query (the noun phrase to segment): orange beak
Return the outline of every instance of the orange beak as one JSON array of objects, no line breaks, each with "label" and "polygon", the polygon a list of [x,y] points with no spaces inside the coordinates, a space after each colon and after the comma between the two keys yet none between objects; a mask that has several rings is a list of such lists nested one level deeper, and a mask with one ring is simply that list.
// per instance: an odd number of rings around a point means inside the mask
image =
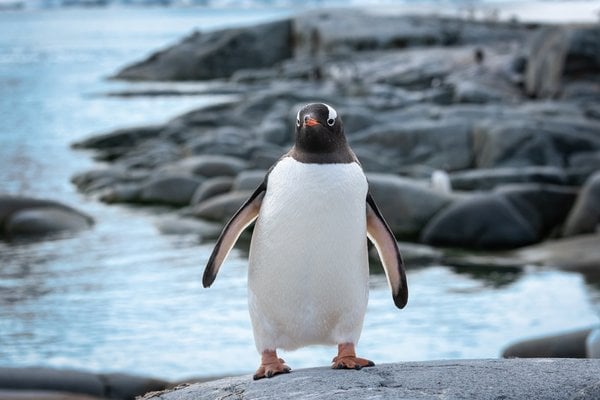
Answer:
[{"label": "orange beak", "polygon": [[311,118],[307,118],[309,119],[305,120],[304,125],[307,126],[311,127],[317,125],[319,125],[319,122],[315,119]]}]

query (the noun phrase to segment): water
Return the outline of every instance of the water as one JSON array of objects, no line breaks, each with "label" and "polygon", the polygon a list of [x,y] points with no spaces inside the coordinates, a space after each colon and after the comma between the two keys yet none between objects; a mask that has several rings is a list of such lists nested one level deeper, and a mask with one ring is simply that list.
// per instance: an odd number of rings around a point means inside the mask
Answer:
[{"label": "water", "polygon": [[[79,194],[69,182],[72,175],[95,166],[88,153],[71,151],[69,144],[91,134],[125,126],[158,123],[187,110],[219,100],[208,96],[118,98],[101,95],[107,92],[141,86],[104,80],[126,63],[173,42],[196,27],[205,29],[249,23],[288,14],[288,10],[128,9],[60,10],[0,12],[0,192],[50,198],[66,202],[92,215],[98,222],[91,231],[41,242],[0,243],[0,366],[40,365],[103,372],[117,371],[175,379],[198,376],[253,372],[258,364],[246,304],[246,254],[235,249],[211,290],[201,289],[200,276],[213,244],[200,244],[194,236],[162,236],[154,225],[166,209],[107,206]],[[599,291],[586,284],[580,275],[552,270],[526,269],[523,273],[476,275],[441,266],[408,270],[411,295],[408,307],[400,312],[393,305],[383,274],[372,276],[370,301],[359,352],[377,362],[455,358],[497,357],[503,346],[520,337],[587,326],[598,322]],[[295,368],[329,364],[335,350],[331,348],[313,347],[282,355]]]}]

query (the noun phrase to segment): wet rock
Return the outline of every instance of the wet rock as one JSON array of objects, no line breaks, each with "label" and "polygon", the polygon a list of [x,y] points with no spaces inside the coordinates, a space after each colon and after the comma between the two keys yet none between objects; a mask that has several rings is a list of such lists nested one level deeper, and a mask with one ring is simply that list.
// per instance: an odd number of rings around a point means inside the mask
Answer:
[{"label": "wet rock", "polygon": [[564,74],[568,76],[581,76],[588,75],[597,77],[598,70],[600,69],[600,27],[591,25],[589,26],[579,26],[571,28],[569,35],[569,44],[565,62]]},{"label": "wet rock", "polygon": [[171,175],[184,174],[184,175],[209,177],[230,176],[234,176],[243,170],[247,168],[247,163],[242,159],[235,157],[220,155],[213,155],[203,154],[184,158],[172,164],[165,165],[158,170],[158,174]]},{"label": "wet rock", "polygon": [[222,30],[209,33],[196,32],[185,38],[178,44],[153,54],[147,59],[129,66],[117,73],[115,78],[120,79],[143,80],[198,80],[228,77],[240,69],[270,67],[274,64],[290,57],[293,53],[290,46],[291,36],[291,20],[283,20],[249,27]]},{"label": "wet rock", "polygon": [[191,213],[194,217],[204,219],[211,221],[216,221],[225,222],[234,215],[234,214],[249,197],[252,193],[252,191],[235,191],[226,194],[218,195],[198,204],[192,208]]},{"label": "wet rock", "polygon": [[171,235],[181,235],[194,234],[200,236],[201,239],[217,238],[221,231],[223,225],[194,218],[172,217],[165,217],[156,222],[157,227],[161,233]]},{"label": "wet rock", "polygon": [[518,114],[503,120],[496,118],[482,121],[476,124],[473,136],[473,145],[475,157],[475,167],[481,168],[540,166],[552,166],[564,168],[569,157],[581,152],[596,151],[600,149],[600,138],[597,134],[600,126],[597,122],[576,116],[553,115],[549,113],[544,115],[538,110],[538,115],[523,116]]},{"label": "wet rock", "polygon": [[233,183],[232,190],[237,191],[253,191],[264,181],[267,171],[265,170],[248,170],[240,173],[235,179]]},{"label": "wet rock", "polygon": [[433,168],[451,171],[470,168],[473,163],[473,155],[471,149],[471,125],[463,120],[451,118],[435,119],[427,119],[419,118],[374,126],[359,133],[350,139],[350,143],[353,148],[372,150],[384,164],[397,168],[401,165],[425,164]]},{"label": "wet rock", "polygon": [[520,358],[586,358],[586,340],[592,329],[587,328],[578,331],[563,333],[532,339],[517,342],[507,347],[502,353],[502,357],[507,358],[519,357]]},{"label": "wet rock", "polygon": [[131,400],[150,391],[164,390],[170,383],[152,378],[139,377],[125,374],[94,374],[85,372],[38,367],[18,368],[2,367],[0,371],[0,397],[3,390],[12,390],[16,399],[26,399],[28,395],[42,394],[47,397],[40,398],[54,399],[63,398],[57,396],[64,394],[66,399],[73,399],[100,398]]},{"label": "wet rock", "polygon": [[31,237],[42,236],[59,232],[74,232],[90,228],[93,224],[92,218],[72,208],[57,202],[52,201],[13,196],[0,196],[0,238],[5,239],[10,239],[22,237]]},{"label": "wet rock", "polygon": [[537,242],[539,237],[535,229],[504,196],[494,193],[487,193],[475,195],[464,200],[455,202],[442,210],[431,219],[422,231],[420,241],[429,245],[486,249],[518,247]]},{"label": "wet rock", "polygon": [[102,149],[121,148],[130,148],[145,140],[158,137],[163,129],[163,125],[158,125],[156,126],[146,126],[140,127],[119,129],[109,133],[95,136],[73,144],[73,148],[88,148],[100,150]]},{"label": "wet rock", "polygon": [[527,59],[525,78],[525,90],[528,95],[535,98],[551,98],[557,95],[561,87],[561,79],[564,67],[565,59],[568,49],[568,36],[566,29],[558,27],[547,27],[542,28],[533,35],[529,44],[529,55]]},{"label": "wet rock", "polygon": [[190,201],[190,204],[193,205],[197,204],[205,200],[220,194],[226,193],[230,191],[232,187],[234,180],[232,177],[226,176],[220,176],[205,180],[198,188],[194,193]]},{"label": "wet rock", "polygon": [[592,330],[586,339],[586,354],[587,358],[600,358],[600,328],[596,326],[596,328]]},{"label": "wet rock", "polygon": [[136,203],[140,201],[141,184],[117,184],[102,191],[99,196],[100,200],[106,203]]},{"label": "wet rock", "polygon": [[582,395],[581,399],[592,400],[587,394],[598,384],[600,372],[600,360],[541,359],[537,360],[526,359],[502,360],[465,360],[410,362],[379,365],[359,371],[345,370],[336,370],[326,367],[294,370],[290,373],[254,382],[250,375],[184,386],[159,393],[149,394],[144,399],[156,397],[166,400],[195,400],[225,398],[261,399],[266,400],[288,398],[317,400],[343,398],[414,399],[440,399],[440,392],[446,399],[525,399],[536,400],[547,399],[566,400]]},{"label": "wet rock", "polygon": [[454,190],[489,190],[501,185],[511,183],[542,183],[560,185],[567,184],[567,176],[563,169],[552,167],[544,167],[530,166],[532,167],[514,168],[510,167],[487,169],[476,169],[454,172],[450,174],[451,185]]},{"label": "wet rock", "polygon": [[139,201],[145,203],[158,204],[162,204],[178,206],[188,205],[194,193],[202,182],[200,179],[183,176],[170,176],[168,177],[159,177],[148,182],[141,187],[139,193]]},{"label": "wet rock", "polygon": [[368,174],[369,188],[372,195],[393,232],[400,238],[413,239],[418,237],[424,226],[435,213],[453,201],[452,196],[436,191],[417,181],[388,174]]},{"label": "wet rock", "polygon": [[570,236],[594,232],[598,231],[600,224],[600,173],[599,171],[587,180],[580,193],[575,204],[572,209],[567,219],[563,232],[563,236]]},{"label": "wet rock", "polygon": [[600,233],[592,233],[594,234],[581,235],[568,238],[557,239],[519,249],[513,252],[513,256],[519,259],[523,264],[540,265],[581,272],[591,281],[600,281],[600,245]]}]

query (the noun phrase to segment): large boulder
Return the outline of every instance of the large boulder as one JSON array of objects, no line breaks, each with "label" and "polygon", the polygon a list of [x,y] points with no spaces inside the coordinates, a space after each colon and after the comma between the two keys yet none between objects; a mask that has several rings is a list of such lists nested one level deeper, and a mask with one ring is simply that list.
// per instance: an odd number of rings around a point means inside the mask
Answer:
[{"label": "large boulder", "polygon": [[567,219],[563,232],[563,236],[571,236],[586,233],[591,233],[597,231],[600,224],[600,173],[599,171],[587,180],[580,193],[575,204],[572,209]]},{"label": "large boulder", "polygon": [[222,30],[208,33],[196,32],[185,38],[178,44],[153,54],[144,60],[126,67],[115,75],[116,79],[143,80],[199,80],[229,77],[235,72],[242,69],[271,67],[276,63],[291,57],[292,53],[291,44],[291,21],[287,19],[254,26]]},{"label": "large boulder", "polygon": [[[132,400],[139,396],[151,391],[163,390],[169,386],[168,382],[156,379],[117,373],[105,374],[95,374],[87,372],[37,367],[18,368],[0,367],[0,399],[4,390],[11,390],[12,398],[17,399],[39,398],[58,399],[62,398],[75,400],[79,399],[98,398],[106,398],[124,400]],[[75,395],[88,395],[79,397]]]},{"label": "large boulder", "polygon": [[450,174],[451,187],[455,190],[488,190],[493,189],[498,186],[510,183],[542,183],[563,185],[567,183],[567,175],[562,169],[554,167],[541,167],[533,166],[520,168],[513,167],[495,168],[487,168],[458,171]]},{"label": "large boulder", "polygon": [[586,340],[592,329],[587,328],[580,330],[570,332],[551,335],[517,342],[508,346],[502,353],[502,357],[509,358],[517,357],[522,358],[587,358],[586,344]]},{"label": "large boulder", "polygon": [[451,195],[433,190],[423,183],[410,179],[388,174],[368,173],[369,189],[381,212],[392,230],[399,238],[408,239],[416,239],[425,225],[433,215],[453,201],[453,197]]},{"label": "large boulder", "polygon": [[249,197],[253,193],[250,191],[234,191],[224,194],[218,195],[201,202],[192,208],[191,213],[194,217],[204,219],[211,221],[216,221],[225,222],[233,216],[234,214]]},{"label": "large boulder", "polygon": [[421,239],[424,243],[435,245],[486,249],[519,247],[539,242],[547,236],[563,221],[575,198],[575,189],[558,186],[533,184],[517,184],[502,187],[493,192],[476,194],[454,203],[434,216],[422,232]]},{"label": "large boulder", "polygon": [[234,176],[243,170],[247,168],[247,163],[243,160],[237,157],[226,156],[222,155],[203,154],[184,158],[175,162],[163,166],[159,168],[158,173],[166,175],[174,175],[181,174],[194,176],[194,175],[206,177],[230,176]]},{"label": "large boulder", "polygon": [[142,186],[139,191],[139,201],[143,203],[160,204],[179,206],[188,205],[194,193],[203,181],[201,179],[185,176],[169,176],[165,177],[159,177],[149,181]]},{"label": "large boulder", "polygon": [[415,399],[432,400],[441,398],[450,400],[469,399],[514,399],[595,400],[600,392],[600,360],[543,359],[539,360],[458,360],[415,362],[404,362],[380,365],[360,370],[336,370],[326,367],[294,370],[290,373],[254,382],[249,375],[183,386],[158,393],[149,394],[143,399],[182,400],[242,399],[253,400],[270,400],[291,398],[299,400],[348,399],[375,399],[390,400]]},{"label": "large boulder", "polygon": [[23,237],[41,236],[65,231],[74,232],[89,228],[93,225],[93,218],[63,204],[53,201],[13,196],[0,196],[0,239],[9,239]]},{"label": "large boulder", "polygon": [[420,239],[423,243],[439,246],[474,248],[484,249],[517,247],[537,242],[539,238],[534,228],[505,197],[495,193],[488,193],[475,195],[464,200],[455,202],[441,211],[432,218],[422,231]]}]

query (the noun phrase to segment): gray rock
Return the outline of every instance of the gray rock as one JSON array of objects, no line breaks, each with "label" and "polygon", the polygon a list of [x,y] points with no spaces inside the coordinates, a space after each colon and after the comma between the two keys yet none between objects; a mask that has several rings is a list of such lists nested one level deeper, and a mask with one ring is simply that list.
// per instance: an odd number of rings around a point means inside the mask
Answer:
[{"label": "gray rock", "polygon": [[542,183],[562,185],[567,184],[567,176],[563,169],[552,167],[542,167],[533,166],[529,167],[517,168],[510,167],[487,169],[476,169],[454,172],[450,174],[451,185],[454,190],[487,190],[492,189],[500,185],[510,183]]},{"label": "gray rock", "polygon": [[203,154],[184,158],[176,162],[164,166],[158,170],[158,173],[164,175],[184,175],[209,177],[230,176],[235,176],[241,171],[247,168],[247,163],[241,158],[222,155],[213,155]]},{"label": "gray rock", "polygon": [[198,179],[185,176],[170,176],[166,177],[159,177],[152,180],[143,185],[140,189],[139,196],[139,201],[144,203],[159,204],[178,206],[188,205],[194,193],[200,185],[202,181]]},{"label": "gray rock", "polygon": [[234,180],[232,188],[233,191],[253,191],[264,181],[267,171],[265,170],[248,170],[240,173]]},{"label": "gray rock", "polygon": [[567,270],[580,272],[584,274],[591,280],[596,280],[600,279],[600,245],[600,233],[591,234],[553,240],[519,249],[512,253],[512,256],[520,260],[522,264],[539,265],[552,267],[556,267]]},{"label": "gray rock", "polygon": [[291,20],[283,20],[247,27],[221,30],[209,33],[202,33],[196,32],[184,39],[178,44],[153,54],[147,59],[129,66],[117,73],[115,78],[121,79],[144,80],[198,80],[228,77],[238,70],[250,68],[264,68],[286,59],[292,55],[292,50],[290,46],[291,36]]},{"label": "gray rock", "polygon": [[400,238],[412,239],[417,238],[425,225],[434,214],[454,200],[452,196],[432,190],[424,184],[417,181],[389,174],[368,174],[369,188],[372,195],[393,232]]},{"label": "gray rock", "polygon": [[540,238],[536,230],[504,196],[494,193],[475,195],[469,198],[454,203],[445,208],[433,217],[422,231],[420,240],[428,245],[486,249],[518,247],[537,242]]},{"label": "gray rock", "polygon": [[156,397],[166,400],[195,400],[225,398],[261,399],[265,400],[289,398],[300,399],[353,399],[364,398],[401,400],[406,399],[472,399],[487,400],[510,399],[566,399],[570,399],[574,396],[588,400],[597,399],[588,395],[600,381],[600,360],[539,359],[533,360],[514,359],[510,360],[464,360],[413,362],[385,364],[359,371],[335,370],[328,368],[317,368],[294,370],[290,373],[258,381],[252,381],[251,375],[183,386],[160,393],[148,394],[145,399]]},{"label": "gray rock", "polygon": [[566,76],[580,76],[585,75],[596,76],[600,67],[600,28],[596,25],[590,25],[586,26],[578,26],[572,27],[569,33],[569,44],[566,56],[564,72]]},{"label": "gray rock", "polygon": [[515,184],[503,186],[495,191],[505,197],[536,232],[538,242],[544,239],[563,223],[576,198],[577,193],[577,189],[572,187],[557,186],[531,183],[532,184]]},{"label": "gray rock", "polygon": [[599,171],[587,180],[580,193],[575,204],[569,214],[563,232],[563,236],[571,236],[586,233],[596,232],[600,224],[600,173]]},{"label": "gray rock", "polygon": [[24,390],[0,389],[0,400],[103,400],[106,398],[103,398],[81,394],[68,393],[60,391],[32,390]]},{"label": "gray rock", "polygon": [[234,180],[232,177],[226,176],[221,176],[208,179],[203,182],[194,193],[190,201],[190,205],[194,205],[217,195],[229,192],[231,190]]},{"label": "gray rock", "polygon": [[[106,398],[128,400],[132,400],[137,396],[142,395],[150,391],[163,390],[169,386],[168,382],[151,378],[139,377],[126,374],[94,374],[85,372],[37,367],[17,368],[0,367],[0,399],[4,390],[12,390],[16,395],[12,399],[27,399],[29,395],[41,394],[48,397],[40,397],[38,398],[56,399],[61,398],[77,400],[89,398],[85,396],[76,396],[77,394],[93,396],[93,398]],[[52,393],[65,395],[65,397],[52,397]]]},{"label": "gray rock", "polygon": [[522,358],[586,358],[586,339],[592,330],[588,328],[572,332],[562,333],[517,342],[508,346],[502,353],[502,357],[509,358],[517,357]]},{"label": "gray rock", "polygon": [[229,193],[218,195],[198,204],[191,210],[191,214],[197,218],[205,219],[211,221],[218,221],[225,222],[233,216],[233,215],[249,197],[253,193],[250,191],[234,191]]},{"label": "gray rock", "polygon": [[597,327],[591,331],[587,337],[585,345],[586,347],[586,354],[587,358],[600,358],[600,328]]},{"label": "gray rock", "polygon": [[171,235],[181,235],[194,234],[199,236],[203,239],[217,238],[222,230],[222,225],[215,223],[194,218],[172,217],[165,217],[156,222],[157,227],[161,233]]},{"label": "gray rock", "polygon": [[83,148],[102,149],[121,148],[123,147],[130,148],[144,140],[155,138],[159,136],[164,127],[161,124],[156,126],[147,126],[131,128],[119,129],[109,133],[94,136],[85,140],[73,144],[73,148]]},{"label": "gray rock", "polygon": [[470,168],[473,163],[473,155],[471,147],[471,127],[469,123],[456,118],[430,119],[424,119],[421,115],[419,119],[407,120],[375,126],[358,133],[348,141],[355,148],[362,148],[371,150],[395,170],[401,165],[424,164],[434,168],[451,171]]},{"label": "gray rock", "polygon": [[532,97],[539,98],[551,98],[557,95],[561,87],[561,79],[563,72],[565,60],[568,49],[568,34],[564,28],[558,27],[546,27],[538,30],[533,36],[529,45],[529,53],[526,66],[525,81],[525,89],[527,94]]},{"label": "gray rock", "polygon": [[99,197],[101,201],[111,204],[112,203],[135,203],[140,201],[140,195],[142,186],[139,184],[118,184],[105,189],[101,192]]},{"label": "gray rock", "polygon": [[41,236],[59,232],[74,232],[89,228],[93,225],[93,219],[89,216],[82,213],[72,208],[57,202],[52,201],[13,196],[0,196],[0,238],[7,239]]}]

